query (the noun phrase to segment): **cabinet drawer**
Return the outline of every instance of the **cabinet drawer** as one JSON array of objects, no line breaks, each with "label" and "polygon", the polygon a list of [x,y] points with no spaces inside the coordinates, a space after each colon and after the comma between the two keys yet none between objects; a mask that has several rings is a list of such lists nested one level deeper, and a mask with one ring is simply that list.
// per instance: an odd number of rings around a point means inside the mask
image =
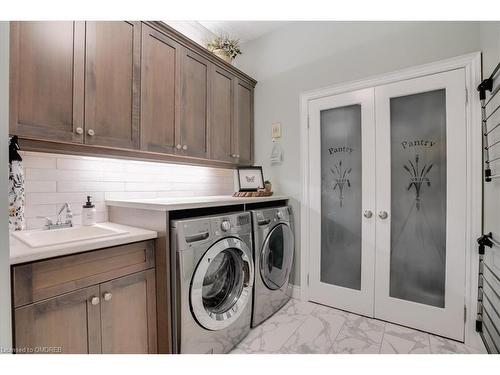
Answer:
[{"label": "cabinet drawer", "polygon": [[146,269],[154,267],[154,247],[153,240],[135,243],[51,259],[22,265],[14,266],[12,270],[13,276],[13,305],[17,307],[52,297],[78,289],[93,285]]}]

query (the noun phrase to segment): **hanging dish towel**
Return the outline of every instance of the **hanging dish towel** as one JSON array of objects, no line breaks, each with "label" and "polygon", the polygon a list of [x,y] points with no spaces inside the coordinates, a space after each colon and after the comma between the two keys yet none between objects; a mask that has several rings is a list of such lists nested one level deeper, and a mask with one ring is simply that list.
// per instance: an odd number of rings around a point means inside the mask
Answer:
[{"label": "hanging dish towel", "polygon": [[24,174],[21,155],[20,157],[18,150],[20,149],[17,136],[12,136],[9,140],[9,230],[14,231],[23,230],[25,227],[25,220],[24,213],[25,201],[24,178]]}]

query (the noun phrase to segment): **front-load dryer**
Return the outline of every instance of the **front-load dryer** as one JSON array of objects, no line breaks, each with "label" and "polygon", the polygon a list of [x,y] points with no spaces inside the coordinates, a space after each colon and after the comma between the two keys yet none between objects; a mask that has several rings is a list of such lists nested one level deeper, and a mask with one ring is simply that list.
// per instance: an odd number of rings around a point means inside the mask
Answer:
[{"label": "front-load dryer", "polygon": [[173,331],[174,353],[227,353],[247,335],[250,329],[254,271],[252,249],[251,217],[249,212],[238,213],[171,221],[171,248],[175,253],[174,301],[173,318]]},{"label": "front-load dryer", "polygon": [[255,327],[270,317],[284,305],[290,299],[291,293],[289,279],[292,267],[294,254],[293,214],[290,206],[253,210],[252,215],[254,239],[254,253],[255,275],[254,294],[252,318],[252,327]]}]

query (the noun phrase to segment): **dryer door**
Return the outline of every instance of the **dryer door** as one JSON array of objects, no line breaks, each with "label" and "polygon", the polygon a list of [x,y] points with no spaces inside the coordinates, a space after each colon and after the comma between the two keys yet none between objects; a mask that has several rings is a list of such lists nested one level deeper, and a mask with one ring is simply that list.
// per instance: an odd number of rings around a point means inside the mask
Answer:
[{"label": "dryer door", "polygon": [[221,330],[232,324],[241,314],[246,306],[251,300],[251,292],[253,284],[253,268],[251,251],[245,243],[237,238],[226,238],[218,241],[208,249],[198,264],[192,280],[190,298],[193,314],[200,325],[209,330]]},{"label": "dryer door", "polygon": [[262,249],[260,259],[260,271],[262,279],[265,284],[269,289],[274,290],[279,289],[288,282],[293,260],[294,250],[294,237],[290,226],[284,223],[280,223],[273,227],[265,239]]}]

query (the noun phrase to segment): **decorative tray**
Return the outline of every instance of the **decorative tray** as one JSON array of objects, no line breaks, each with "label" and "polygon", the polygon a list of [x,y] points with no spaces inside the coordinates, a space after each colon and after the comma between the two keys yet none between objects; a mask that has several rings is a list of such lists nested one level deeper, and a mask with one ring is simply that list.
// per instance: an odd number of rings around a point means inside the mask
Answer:
[{"label": "decorative tray", "polygon": [[272,190],[271,192],[263,190],[262,191],[258,190],[260,191],[252,192],[236,192],[232,195],[235,197],[261,197],[272,196],[273,194]]}]

